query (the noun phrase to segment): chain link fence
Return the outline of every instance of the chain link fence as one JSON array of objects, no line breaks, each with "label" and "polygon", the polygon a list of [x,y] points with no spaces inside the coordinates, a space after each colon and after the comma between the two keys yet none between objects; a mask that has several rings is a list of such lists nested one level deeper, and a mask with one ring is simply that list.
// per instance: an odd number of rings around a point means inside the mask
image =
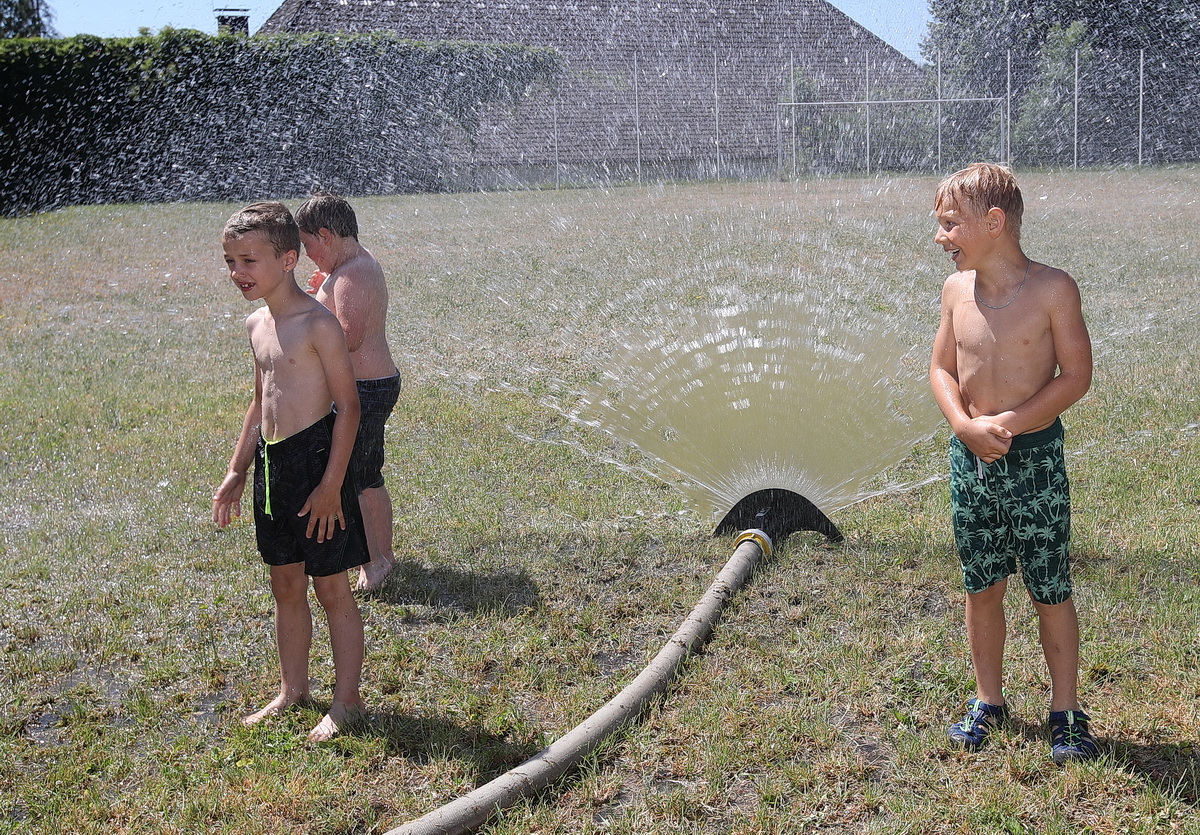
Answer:
[{"label": "chain link fence", "polygon": [[[512,113],[493,114],[478,142],[458,158],[457,176],[471,178],[473,186],[560,185],[650,181],[665,178],[697,179],[829,175],[885,171],[937,173],[983,158],[1028,167],[1102,167],[1196,162],[1200,153],[1200,63],[1186,55],[1080,49],[1049,58],[1002,54],[980,84],[956,78],[936,63],[902,75],[867,54],[818,68],[793,58],[714,53],[709,61],[632,54],[623,66],[606,67],[602,95],[597,93],[596,79],[568,78],[548,101],[531,100]],[[513,154],[513,140],[520,140],[520,153]]]}]

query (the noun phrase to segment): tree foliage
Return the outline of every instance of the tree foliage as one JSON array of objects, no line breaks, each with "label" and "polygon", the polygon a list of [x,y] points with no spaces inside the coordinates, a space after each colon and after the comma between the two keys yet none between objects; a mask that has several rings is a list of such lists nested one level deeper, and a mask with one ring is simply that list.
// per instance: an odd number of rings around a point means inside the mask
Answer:
[{"label": "tree foliage", "polygon": [[404,192],[439,188],[451,146],[469,140],[487,103],[517,105],[534,85],[551,82],[558,70],[557,52],[516,46],[414,42],[383,33],[365,35],[317,34],[248,37],[166,29],[157,35],[112,40],[83,35],[64,40],[20,39],[0,42],[0,131],[0,211],[11,214],[75,203],[249,198],[302,194],[319,185],[351,194]]},{"label": "tree foliage", "polygon": [[[1137,139],[1142,136],[1153,160],[1195,159],[1200,142],[1200,99],[1194,92],[1200,84],[1200,6],[1193,0],[929,0],[933,21],[921,49],[925,58],[942,72],[943,96],[1012,96],[1015,152],[1028,148],[1026,161],[1048,164],[1096,159],[1138,159]],[[1088,147],[1074,146],[1075,118]],[[1139,121],[1139,113],[1149,113],[1151,124]]]},{"label": "tree foliage", "polygon": [[52,26],[53,14],[48,5],[42,0],[0,0],[0,38],[53,37],[57,34]]}]

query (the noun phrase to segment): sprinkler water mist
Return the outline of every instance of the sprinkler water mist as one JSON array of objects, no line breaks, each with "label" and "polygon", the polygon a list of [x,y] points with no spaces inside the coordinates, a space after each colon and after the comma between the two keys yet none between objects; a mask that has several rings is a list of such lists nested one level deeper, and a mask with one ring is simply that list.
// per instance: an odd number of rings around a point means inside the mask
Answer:
[{"label": "sprinkler water mist", "polygon": [[828,517],[807,498],[790,490],[779,488],[772,488],[755,491],[742,498],[724,517],[713,533],[714,537],[742,532],[761,531],[767,536],[770,542],[778,543],[792,533],[803,530],[813,531],[823,534],[832,543],[843,542],[843,535]]}]

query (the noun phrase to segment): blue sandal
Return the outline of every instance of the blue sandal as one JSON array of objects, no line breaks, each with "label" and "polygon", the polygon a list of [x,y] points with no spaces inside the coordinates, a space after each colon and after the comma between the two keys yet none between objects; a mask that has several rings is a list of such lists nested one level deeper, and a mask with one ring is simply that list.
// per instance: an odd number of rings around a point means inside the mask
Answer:
[{"label": "blue sandal", "polygon": [[1009,717],[1007,705],[991,705],[977,698],[971,698],[967,704],[968,710],[963,719],[949,727],[948,732],[949,739],[966,750],[973,751],[978,749],[982,746],[993,729],[1007,722]]},{"label": "blue sandal", "polygon": [[1090,717],[1081,710],[1051,711],[1049,718],[1052,760],[1056,763],[1063,763],[1074,760],[1087,760],[1099,757],[1099,748],[1089,729]]}]

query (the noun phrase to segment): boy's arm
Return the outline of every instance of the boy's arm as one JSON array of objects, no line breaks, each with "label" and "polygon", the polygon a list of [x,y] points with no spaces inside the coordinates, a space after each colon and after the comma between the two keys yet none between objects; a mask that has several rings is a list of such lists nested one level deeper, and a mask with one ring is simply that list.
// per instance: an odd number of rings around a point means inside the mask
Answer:
[{"label": "boy's arm", "polygon": [[366,335],[366,327],[371,306],[379,304],[379,300],[370,288],[374,285],[372,274],[368,273],[360,258],[357,262],[347,266],[333,285],[334,309],[345,334],[348,349],[352,354],[361,347]]},{"label": "boy's arm", "polygon": [[246,413],[241,431],[225,477],[213,497],[213,521],[220,527],[225,527],[231,522],[233,517],[240,517],[241,501],[245,486],[247,472],[254,456],[259,434],[261,421],[261,373],[256,364],[255,381],[255,391]]},{"label": "boy's arm", "polygon": [[1010,448],[1012,432],[1001,424],[985,416],[972,418],[967,408],[959,381],[957,345],[953,326],[951,297],[953,292],[953,276],[943,287],[939,327],[935,336],[930,369],[930,382],[935,400],[954,433],[975,455],[986,461],[994,461],[1006,454]]},{"label": "boy's arm", "polygon": [[337,412],[332,433],[331,447],[326,469],[321,481],[308,498],[298,515],[310,514],[306,534],[311,537],[316,533],[317,541],[322,542],[332,537],[337,523],[345,530],[346,524],[341,505],[341,491],[358,428],[360,413],[360,407],[354,374],[341,325],[331,313],[317,318],[313,331],[313,343],[325,375],[325,380]]},{"label": "boy's arm", "polygon": [[1053,292],[1048,311],[1051,324],[1051,335],[1059,372],[1045,386],[1019,406],[995,417],[1016,434],[1023,433],[1050,424],[1068,408],[1084,396],[1090,387],[1093,371],[1093,362],[1090,338],[1082,312],[1081,298],[1077,283],[1066,273],[1062,273]]}]

